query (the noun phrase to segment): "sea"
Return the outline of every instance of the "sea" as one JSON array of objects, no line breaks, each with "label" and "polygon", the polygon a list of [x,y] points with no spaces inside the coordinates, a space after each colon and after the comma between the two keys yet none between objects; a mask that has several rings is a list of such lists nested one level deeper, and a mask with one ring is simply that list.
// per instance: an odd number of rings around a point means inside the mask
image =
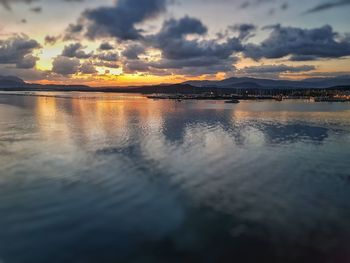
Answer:
[{"label": "sea", "polygon": [[317,103],[305,100],[265,101],[243,101],[238,104],[226,104],[221,101],[188,101],[154,100],[135,94],[62,92],[1,92],[0,97],[0,263],[163,263],[172,262],[217,263],[346,263],[350,262],[350,103]]}]

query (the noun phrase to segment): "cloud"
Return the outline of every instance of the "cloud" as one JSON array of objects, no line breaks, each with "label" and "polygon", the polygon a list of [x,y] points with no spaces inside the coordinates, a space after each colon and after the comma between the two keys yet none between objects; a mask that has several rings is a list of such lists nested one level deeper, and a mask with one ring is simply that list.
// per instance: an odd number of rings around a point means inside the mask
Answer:
[{"label": "cloud", "polygon": [[69,24],[68,28],[67,29],[68,32],[71,33],[78,33],[82,31],[83,29],[83,25],[80,23],[76,23],[78,24]]},{"label": "cloud", "polygon": [[187,16],[186,16],[178,20],[174,19],[172,19],[168,20],[164,23],[160,33],[158,34],[162,37],[178,38],[182,38],[184,36],[192,34],[202,35],[206,34],[208,30],[206,26],[198,19]]},{"label": "cloud", "polygon": [[23,57],[23,59],[17,62],[16,65],[17,68],[28,69],[34,68],[38,59],[38,58],[31,55],[26,55],[28,56]]},{"label": "cloud", "polygon": [[97,72],[97,71],[95,67],[91,61],[87,61],[83,63],[80,67],[79,71],[83,74],[87,74],[89,75],[98,73]]},{"label": "cloud", "polygon": [[173,60],[163,59],[159,61],[155,62],[149,62],[138,60],[132,60],[125,63],[124,67],[124,71],[128,73],[143,72],[150,73],[156,75],[167,75],[176,74],[190,76],[194,76],[212,74],[216,74],[219,72],[226,72],[230,71],[234,69],[233,63],[235,63],[237,59],[235,58],[223,60],[221,59],[210,57],[201,57],[197,58],[178,60]]},{"label": "cloud", "polygon": [[86,35],[91,39],[108,36],[117,38],[121,40],[134,40],[142,38],[141,33],[135,26],[137,24],[158,16],[160,14],[166,10],[167,0],[119,0],[114,6],[108,7],[98,7],[100,8],[86,10],[83,14],[83,19],[87,21],[87,30]]},{"label": "cloud", "polygon": [[145,37],[145,42],[152,47],[160,50],[162,55],[160,60],[154,62],[135,60],[135,56],[130,60],[126,61],[124,69],[127,72],[150,72],[153,74],[179,74],[192,75],[196,73],[201,75],[206,74],[215,74],[219,72],[226,72],[233,69],[233,65],[238,59],[232,54],[242,50],[242,46],[238,38],[228,38],[223,42],[219,43],[218,39],[205,40],[200,38],[207,34],[207,27],[198,19],[186,16],[178,20],[172,19],[165,21],[161,29],[157,34]]},{"label": "cloud", "polygon": [[240,41],[236,38],[232,38],[221,44],[215,39],[211,40],[200,40],[196,39],[190,40],[186,36],[193,35],[203,35],[207,33],[207,27],[203,25],[201,21],[197,19],[188,17],[187,16],[178,20],[172,19],[165,22],[160,32],[156,35],[152,37],[153,46],[161,50],[164,58],[178,60],[196,58],[204,56],[207,57],[215,57],[224,59],[229,57],[233,52],[241,49],[242,47]]},{"label": "cloud", "polygon": [[93,65],[101,67],[113,68],[115,69],[120,67],[120,66],[115,60],[114,62],[108,61],[98,61],[93,63],[95,64]]},{"label": "cloud", "polygon": [[99,48],[99,49],[104,51],[113,50],[114,48],[114,46],[107,42],[102,42]]},{"label": "cloud", "polygon": [[45,41],[44,39],[46,46],[47,44],[51,45],[54,45],[60,38],[60,36],[51,36],[47,35],[45,38]]},{"label": "cloud", "polygon": [[65,76],[68,75],[76,74],[79,70],[80,64],[79,59],[74,58],[70,58],[63,56],[59,56],[55,58],[53,62],[52,72],[55,73],[60,74]]},{"label": "cloud", "polygon": [[14,64],[18,68],[31,68],[35,67],[37,58],[33,56],[33,51],[42,47],[40,45],[36,40],[31,39],[25,35],[16,35],[16,36],[9,38],[5,40],[0,40],[0,64]]},{"label": "cloud", "polygon": [[145,53],[145,47],[140,44],[134,44],[127,46],[127,47],[122,53],[122,55],[128,59],[132,60],[135,59],[135,60],[139,59],[139,55]]},{"label": "cloud", "polygon": [[252,66],[238,69],[232,74],[237,77],[241,76],[242,77],[251,76],[249,77],[263,78],[267,78],[276,79],[287,76],[296,75],[300,76],[301,75],[308,74],[313,71],[317,69],[315,66],[311,65],[292,66],[283,64],[274,64],[270,65],[266,65]]},{"label": "cloud", "polygon": [[311,13],[315,13],[328,10],[331,9],[336,8],[347,5],[350,5],[350,0],[340,0],[336,1],[331,1],[320,4],[306,11],[305,13],[309,14]]},{"label": "cloud", "polygon": [[320,58],[314,55],[294,55],[288,60],[293,61],[313,61],[320,60]]},{"label": "cloud", "polygon": [[309,29],[304,29],[293,27],[283,27],[279,25],[271,27],[272,31],[268,38],[259,44],[246,44],[244,52],[244,56],[257,60],[264,58],[274,59],[281,58],[288,56],[292,56],[291,60],[297,60],[297,58],[305,58],[310,57],[313,61],[317,58],[338,58],[350,55],[350,42],[346,38],[338,39],[338,34],[334,32],[332,27],[328,25],[319,28]]},{"label": "cloud", "polygon": [[65,31],[65,33],[63,39],[64,41],[71,40],[75,40],[79,34],[83,32],[84,28],[82,21],[79,20],[76,24],[69,24]]},{"label": "cloud", "polygon": [[119,54],[118,53],[110,52],[104,52],[106,53],[102,53],[95,56],[95,58],[96,58],[103,61],[114,62],[118,61],[119,57]]},{"label": "cloud", "polygon": [[29,69],[25,69],[21,68],[10,67],[6,65],[0,65],[0,71],[2,75],[12,76],[16,76],[26,80],[29,81],[45,79],[47,76],[48,75],[47,72],[38,70],[34,68]]},{"label": "cloud", "polygon": [[92,57],[94,60],[93,62],[95,66],[111,68],[119,68],[120,66],[118,62],[119,62],[119,54],[116,52],[108,51],[110,52],[105,52],[98,54],[97,54]]},{"label": "cloud", "polygon": [[316,72],[311,72],[303,74],[302,75],[305,79],[308,78],[348,78],[346,79],[350,78],[350,71],[348,71],[324,72],[314,71]]},{"label": "cloud", "polygon": [[70,44],[64,47],[64,49],[62,53],[62,56],[64,56],[72,58],[85,59],[89,58],[93,55],[92,51],[91,53],[85,53],[87,52],[83,51],[84,47],[79,43],[72,43],[74,44]]},{"label": "cloud", "polygon": [[279,64],[281,65],[264,65],[256,66],[246,67],[240,70],[240,71],[248,74],[252,74],[258,73],[262,74],[267,73],[295,73],[311,71],[316,69],[316,67],[314,66],[309,65],[295,66],[290,66],[283,64]]},{"label": "cloud", "polygon": [[232,31],[240,33],[239,34],[239,39],[244,40],[246,40],[254,36],[253,32],[257,30],[257,28],[255,25],[251,24],[237,24],[229,27]]}]

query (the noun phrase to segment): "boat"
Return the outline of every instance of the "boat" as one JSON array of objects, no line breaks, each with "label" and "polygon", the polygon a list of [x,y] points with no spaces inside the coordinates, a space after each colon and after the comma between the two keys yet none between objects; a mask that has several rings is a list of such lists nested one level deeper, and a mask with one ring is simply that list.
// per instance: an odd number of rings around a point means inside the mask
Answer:
[{"label": "boat", "polygon": [[283,101],[283,97],[282,96],[278,96],[274,98],[276,100],[274,101],[282,102]]},{"label": "boat", "polygon": [[233,100],[225,101],[225,103],[230,104],[236,104],[240,103],[240,101],[235,99],[231,99]]},{"label": "boat", "polygon": [[153,95],[151,96],[147,96],[148,99],[158,100],[161,99],[166,99],[166,97],[165,96],[157,95]]}]

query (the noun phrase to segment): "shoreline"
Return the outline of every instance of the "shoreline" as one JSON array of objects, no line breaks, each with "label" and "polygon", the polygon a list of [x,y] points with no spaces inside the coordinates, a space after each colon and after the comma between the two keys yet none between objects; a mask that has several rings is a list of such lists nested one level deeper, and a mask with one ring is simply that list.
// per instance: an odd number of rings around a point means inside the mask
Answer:
[{"label": "shoreline", "polygon": [[88,93],[113,94],[111,93],[120,94],[133,94],[143,96],[151,100],[170,100],[179,102],[184,101],[222,101],[228,103],[238,103],[241,101],[271,101],[280,102],[292,100],[303,100],[318,103],[326,102],[331,103],[345,103],[350,102],[350,98],[338,97],[324,97],[302,96],[244,96],[235,94],[227,95],[216,95],[194,94],[152,94],[152,95],[143,93],[114,91],[105,92],[103,91],[91,91],[87,92],[83,91],[62,91],[52,90],[48,91],[44,90],[36,91],[4,91],[0,89],[0,95],[11,96],[25,96],[54,98],[69,99],[91,99],[95,97],[68,97],[63,95],[59,95],[41,94],[40,93],[50,92],[51,93],[59,93],[63,92],[68,93]]}]

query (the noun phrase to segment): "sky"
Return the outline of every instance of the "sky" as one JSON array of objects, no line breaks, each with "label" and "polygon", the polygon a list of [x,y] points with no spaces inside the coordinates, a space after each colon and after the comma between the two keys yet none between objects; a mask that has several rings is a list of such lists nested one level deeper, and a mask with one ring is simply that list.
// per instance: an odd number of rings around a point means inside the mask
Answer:
[{"label": "sky", "polygon": [[45,84],[81,84],[93,86],[127,86],[182,82],[188,80],[224,79],[230,77],[252,77],[282,79],[298,79],[341,76],[350,74],[350,0],[159,0],[0,0],[0,75],[12,75],[20,77],[29,82]]}]

